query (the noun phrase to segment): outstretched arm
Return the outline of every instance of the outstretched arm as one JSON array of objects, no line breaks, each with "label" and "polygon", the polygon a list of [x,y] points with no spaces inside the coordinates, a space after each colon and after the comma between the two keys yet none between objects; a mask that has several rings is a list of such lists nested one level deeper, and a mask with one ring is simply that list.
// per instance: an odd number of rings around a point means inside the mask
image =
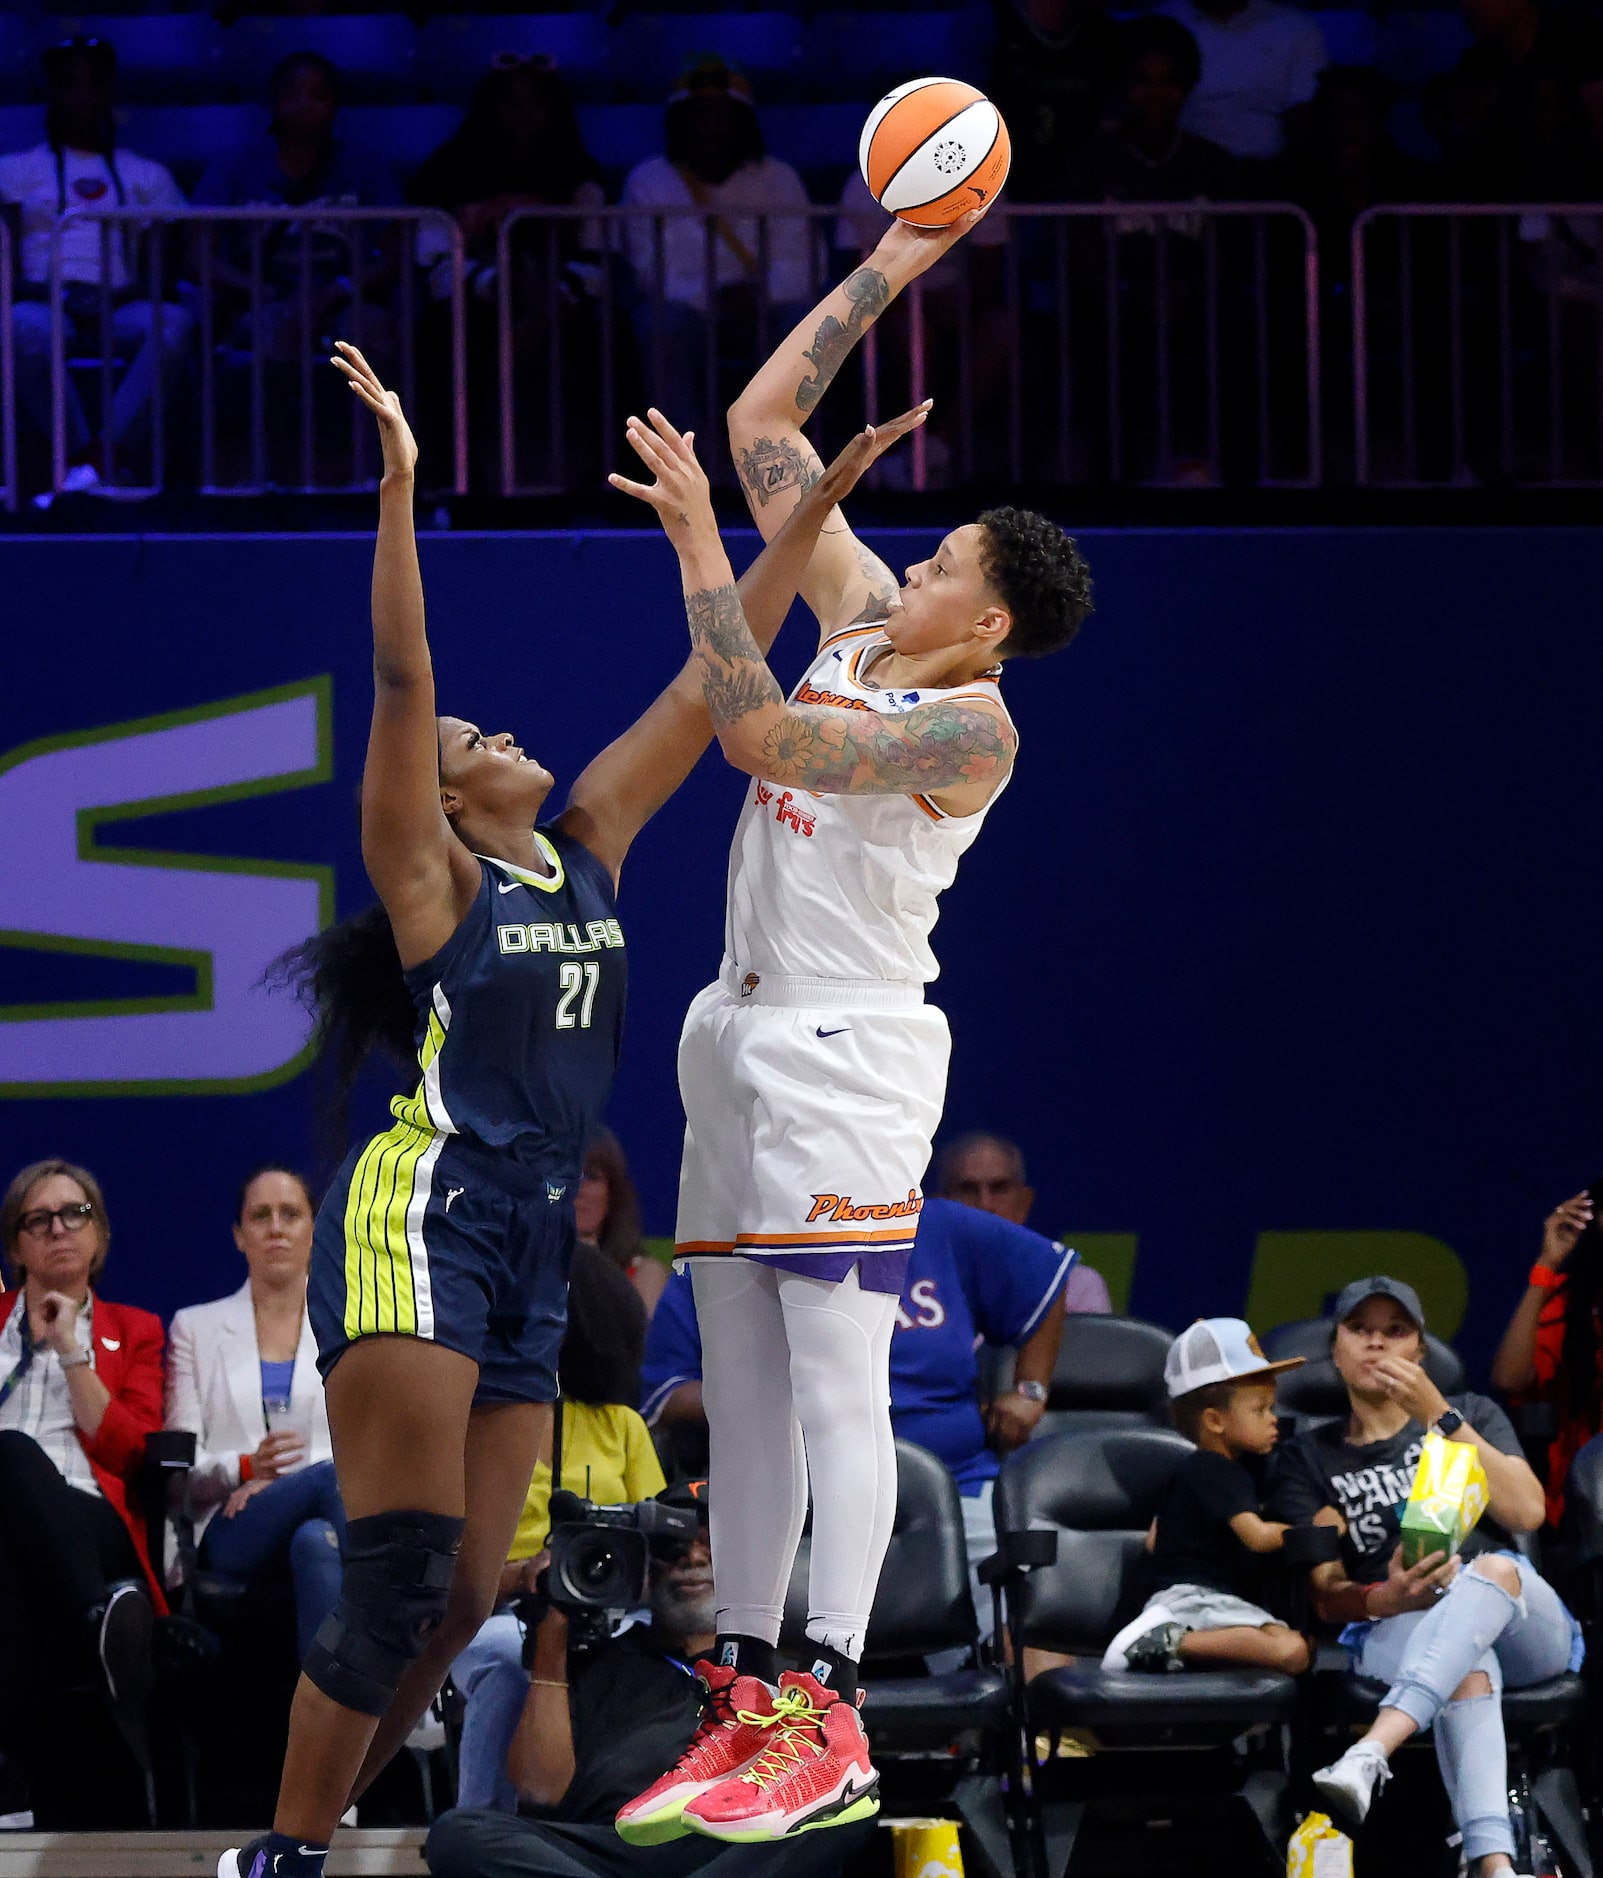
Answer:
[{"label": "outstretched arm", "polygon": [[[641,828],[681,786],[713,737],[713,723],[694,655],[634,724],[594,759],[577,778],[558,825],[597,855],[616,877],[628,850]],[[793,510],[785,525],[738,582],[738,595],[760,658],[771,648],[794,601],[821,527],[832,509],[885,449],[924,421],[928,404],[853,439]]]},{"label": "outstretched arm", "polygon": [[395,392],[386,390],[356,347],[340,341],[333,363],[378,421],[384,468],[371,591],[375,699],[362,785],[362,852],[368,874],[391,919],[404,966],[431,957],[457,927],[479,887],[479,867],[451,830],[440,801],[438,725],[413,519],[413,482],[417,448]]},{"label": "outstretched arm", "polygon": [[[751,513],[765,539],[773,539],[799,500],[822,475],[822,464],[802,428],[851,351],[896,295],[944,254],[980,218],[979,211],[934,234],[896,222],[870,256],[783,340],[728,413],[730,446]],[[837,509],[826,519],[800,591],[827,635],[851,623],[881,620],[899,584],[884,563],[857,539]]]},{"label": "outstretched arm", "polygon": [[654,506],[679,556],[695,664],[718,739],[732,765],[750,773],[824,794],[931,794],[967,787],[994,791],[1011,767],[1016,738],[1004,712],[983,701],[952,701],[918,707],[900,716],[787,703],[750,632],[712,510],[706,479],[689,441],[654,412],[652,430],[631,421],[631,440],[658,480],[648,487],[613,476],[613,484]]}]

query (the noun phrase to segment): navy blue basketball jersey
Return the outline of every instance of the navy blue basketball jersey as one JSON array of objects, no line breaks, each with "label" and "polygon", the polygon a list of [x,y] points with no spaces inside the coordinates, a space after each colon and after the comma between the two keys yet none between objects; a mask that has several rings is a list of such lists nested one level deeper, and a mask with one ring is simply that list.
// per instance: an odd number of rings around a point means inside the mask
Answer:
[{"label": "navy blue basketball jersey", "polygon": [[584,1148],[609,1095],[620,1047],[626,989],[626,953],[611,876],[583,845],[554,829],[537,829],[535,838],[553,871],[549,878],[482,856],[480,891],[465,918],[439,953],[404,974],[418,1010],[418,1049],[423,1078],[415,1094],[392,1102],[395,1117],[418,1128],[478,1142],[515,1163],[565,1182],[578,1181]]}]

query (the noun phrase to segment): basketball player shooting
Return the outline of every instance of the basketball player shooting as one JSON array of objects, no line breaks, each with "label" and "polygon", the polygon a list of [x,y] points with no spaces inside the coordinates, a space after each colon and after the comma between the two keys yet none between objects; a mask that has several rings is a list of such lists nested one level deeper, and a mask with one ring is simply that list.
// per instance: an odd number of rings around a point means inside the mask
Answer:
[{"label": "basketball player shooting", "polygon": [[[705,1723],[680,1763],[618,1816],[624,1837],[649,1842],[689,1829],[727,1840],[770,1839],[868,1814],[878,1785],[857,1711],[857,1668],[896,1505],[896,1473],[889,1410],[889,1346],[947,1076],[950,1041],[944,1014],[924,1002],[938,898],[1012,770],[1018,740],[999,689],[1002,662],[1066,646],[1091,607],[1086,563],[1054,522],[1015,508],[995,508],[949,534],[900,584],[831,508],[800,577],[821,631],[816,659],[788,700],[752,640],[691,445],[656,414],[629,431],[655,485],[613,482],[654,505],[679,555],[693,649],[718,738],[730,762],[753,777],[733,840],[723,970],[688,1011],[678,1061],[687,1125],[675,1251],[692,1260],[711,1444],[710,1512],[719,1604],[716,1661],[703,1667]],[[753,513],[765,538],[790,533],[818,506],[822,469],[801,428],[854,345],[898,292],[951,246],[972,219],[934,237],[894,226],[874,253],[787,338],[733,408],[730,435]],[[813,1506],[806,1672],[774,1676],[782,1607],[809,1497]]]}]

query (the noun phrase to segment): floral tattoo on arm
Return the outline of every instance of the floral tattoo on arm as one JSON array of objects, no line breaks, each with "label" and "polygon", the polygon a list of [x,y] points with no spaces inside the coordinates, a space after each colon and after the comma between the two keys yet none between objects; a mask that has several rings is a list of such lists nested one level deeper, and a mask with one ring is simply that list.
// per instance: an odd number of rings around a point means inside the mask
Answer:
[{"label": "floral tattoo on arm", "polygon": [[761,774],[769,780],[796,784],[821,793],[925,793],[970,784],[998,784],[1010,768],[1017,740],[1008,720],[982,703],[935,702],[892,717],[828,707],[788,705],[751,635],[736,587],[725,585],[688,594],[686,606],[694,656],[698,659],[705,698],[718,733],[757,713],[778,714],[763,734]]},{"label": "floral tattoo on arm", "polygon": [[813,367],[812,375],[799,382],[794,400],[800,413],[810,414],[832,382],[843,362],[871,323],[882,313],[893,297],[883,273],[866,266],[858,269],[844,282],[844,291],[851,305],[845,323],[832,314],[826,314],[816,330],[812,345],[803,355]]}]

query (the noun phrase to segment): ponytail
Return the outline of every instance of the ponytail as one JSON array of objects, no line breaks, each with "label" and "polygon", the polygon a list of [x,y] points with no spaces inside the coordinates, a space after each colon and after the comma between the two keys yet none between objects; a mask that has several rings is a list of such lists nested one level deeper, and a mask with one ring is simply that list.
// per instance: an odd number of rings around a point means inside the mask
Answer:
[{"label": "ponytail", "polygon": [[267,982],[288,987],[317,1016],[316,1040],[333,1082],[325,1101],[324,1124],[343,1155],[352,1087],[364,1066],[375,1055],[388,1058],[398,1072],[415,1065],[416,1011],[404,978],[388,913],[376,902],[282,955],[269,970]]}]

